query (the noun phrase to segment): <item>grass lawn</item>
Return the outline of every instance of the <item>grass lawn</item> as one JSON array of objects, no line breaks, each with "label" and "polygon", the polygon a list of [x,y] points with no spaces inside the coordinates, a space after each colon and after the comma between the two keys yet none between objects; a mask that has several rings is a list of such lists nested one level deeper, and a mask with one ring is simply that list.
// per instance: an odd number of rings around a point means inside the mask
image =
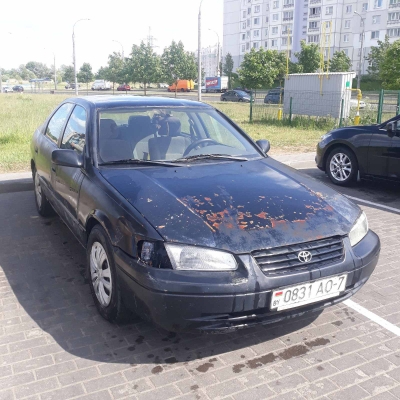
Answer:
[{"label": "grass lawn", "polygon": [[[64,95],[38,94],[0,94],[0,172],[16,172],[30,170],[30,142],[35,129],[42,124],[50,112],[62,101],[68,96]],[[310,151],[314,150],[320,136],[325,133],[326,129],[280,126],[263,123],[248,123],[249,105],[244,104],[224,103],[212,103],[212,105],[224,112],[237,123],[255,140],[264,138],[271,141],[271,154]]]}]

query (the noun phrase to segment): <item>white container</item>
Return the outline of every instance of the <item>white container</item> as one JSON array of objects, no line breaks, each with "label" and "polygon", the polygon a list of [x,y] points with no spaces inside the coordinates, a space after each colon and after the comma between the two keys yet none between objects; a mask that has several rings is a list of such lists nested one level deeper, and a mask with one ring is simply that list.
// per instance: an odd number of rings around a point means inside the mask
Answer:
[{"label": "white container", "polygon": [[292,74],[285,78],[284,97],[284,113],[290,113],[290,98],[292,98],[292,115],[298,115],[315,116],[339,118],[341,113],[341,107],[342,99],[344,99],[343,118],[348,118],[350,111],[350,104],[352,81],[356,74],[353,72],[335,72],[327,74],[314,73],[306,74]]}]

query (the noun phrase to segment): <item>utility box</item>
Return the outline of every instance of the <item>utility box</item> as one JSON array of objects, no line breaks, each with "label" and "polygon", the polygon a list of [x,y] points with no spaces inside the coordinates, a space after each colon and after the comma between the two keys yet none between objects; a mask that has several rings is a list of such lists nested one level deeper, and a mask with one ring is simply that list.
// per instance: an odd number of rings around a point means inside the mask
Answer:
[{"label": "utility box", "polygon": [[289,114],[290,110],[293,115],[301,115],[325,117],[340,118],[343,99],[343,118],[348,118],[350,113],[350,105],[352,81],[356,74],[353,72],[333,72],[331,73],[290,74],[285,78],[284,97],[284,112]]}]

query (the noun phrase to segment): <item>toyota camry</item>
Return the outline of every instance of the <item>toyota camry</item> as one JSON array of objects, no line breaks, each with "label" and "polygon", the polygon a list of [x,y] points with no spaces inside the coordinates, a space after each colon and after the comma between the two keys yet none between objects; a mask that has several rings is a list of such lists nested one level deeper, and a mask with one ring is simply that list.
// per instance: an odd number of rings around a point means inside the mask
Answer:
[{"label": "toyota camry", "polygon": [[335,191],[276,161],[267,155],[270,146],[267,140],[253,141],[239,126],[213,107],[199,102],[164,98],[92,96],[66,99],[34,133],[31,148],[31,162],[38,213],[45,217],[56,211],[87,251],[87,274],[94,303],[102,316],[111,321],[119,320],[127,309],[170,331],[198,330],[205,331],[227,331],[257,324],[265,324],[320,310],[350,297],[366,283],[378,261],[381,241],[369,228],[366,216],[359,207]]}]

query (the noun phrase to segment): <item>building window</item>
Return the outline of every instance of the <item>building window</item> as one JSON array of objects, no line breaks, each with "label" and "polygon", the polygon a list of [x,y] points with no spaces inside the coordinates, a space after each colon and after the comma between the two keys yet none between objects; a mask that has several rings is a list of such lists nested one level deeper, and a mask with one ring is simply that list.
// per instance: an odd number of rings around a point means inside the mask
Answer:
[{"label": "building window", "polygon": [[243,22],[242,25],[242,29],[246,29],[247,25],[246,22]]},{"label": "building window", "polygon": [[325,28],[329,29],[331,26],[331,21],[326,21],[325,24]]},{"label": "building window", "polygon": [[276,0],[274,1],[273,2],[273,7],[274,9],[279,8],[279,2],[280,1]]},{"label": "building window", "polygon": [[373,24],[377,24],[380,23],[380,15],[376,15],[372,17],[372,22]]},{"label": "building window", "polygon": [[251,13],[251,8],[248,8],[247,10],[247,14],[250,15]]},{"label": "building window", "polygon": [[253,37],[259,37],[260,35],[260,31],[258,30],[254,30],[253,35]]},{"label": "building window", "polygon": [[382,0],[374,0],[374,8],[381,8],[382,6]]},{"label": "building window", "polygon": [[244,32],[242,35],[242,40],[245,40],[246,39],[246,35]]},{"label": "building window", "polygon": [[348,34],[344,34],[343,37],[343,42],[347,42],[345,43],[349,42],[349,35]]},{"label": "building window", "polygon": [[245,52],[246,47],[244,43],[242,46],[242,52]]},{"label": "building window", "polygon": [[347,57],[348,55],[348,49],[347,48],[342,50],[345,54]]},{"label": "building window", "polygon": [[372,31],[371,34],[371,39],[379,39],[379,31]]},{"label": "building window", "polygon": [[352,5],[347,5],[346,8],[346,13],[352,13]]},{"label": "building window", "polygon": [[328,49],[324,49],[324,57],[327,58],[328,56]]},{"label": "building window", "polygon": [[254,42],[253,44],[253,48],[256,49],[258,49],[258,44],[259,46],[258,42]]},{"label": "building window", "polygon": [[388,29],[387,31],[387,35],[390,37],[399,37],[400,35],[400,28],[391,28],[393,29]]},{"label": "building window", "polygon": [[333,14],[333,6],[328,6],[330,7],[326,7],[326,15],[330,15]]},{"label": "building window", "polygon": [[265,36],[268,36],[268,28],[266,28],[265,31]]},{"label": "building window", "polygon": [[268,48],[268,43],[266,40],[264,46],[266,48]]},{"label": "building window", "polygon": [[363,3],[362,6],[362,11],[367,11],[368,9],[368,3]]},{"label": "building window", "polygon": [[350,28],[351,26],[351,20],[346,20],[345,23],[345,28]]},{"label": "building window", "polygon": [[250,48],[250,44],[248,41],[246,44],[246,50],[249,50]]},{"label": "building window", "polygon": [[292,25],[283,25],[282,28],[282,35],[286,34],[287,36],[287,34],[292,32]]},{"label": "building window", "polygon": [[390,0],[390,5],[398,4],[400,1],[400,0]]},{"label": "building window", "polygon": [[277,47],[278,42],[277,39],[275,39],[271,41],[271,47]]},{"label": "building window", "polygon": [[256,5],[254,9],[255,14],[256,13],[259,13],[260,11],[260,5]]},{"label": "building window", "polygon": [[[288,39],[287,37],[283,37],[281,41],[281,44],[286,46],[288,43]],[[292,37],[289,37],[289,45],[293,44],[292,43]]]},{"label": "building window", "polygon": [[265,22],[266,20],[266,23],[268,23],[269,19],[267,15]]},{"label": "building window", "polygon": [[244,10],[242,15],[244,19],[245,17],[246,19],[246,11]]},{"label": "building window", "polygon": [[325,43],[329,43],[330,41],[330,35],[328,34],[326,35],[325,36]]},{"label": "building window", "polygon": [[363,33],[359,34],[359,42],[361,42],[363,38]]},{"label": "building window", "polygon": [[319,41],[319,35],[309,35],[308,38],[308,43],[318,43]]},{"label": "building window", "polygon": [[272,17],[273,22],[274,21],[278,21],[279,19],[279,14],[273,14]]},{"label": "building window", "polygon": [[294,4],[294,0],[283,0],[284,7],[285,6],[293,6]]},{"label": "building window", "polygon": [[251,35],[251,32],[249,31],[247,31],[247,39],[250,39]]},{"label": "building window", "polygon": [[283,13],[283,19],[284,21],[288,21],[293,20],[293,11],[288,11]]},{"label": "building window", "polygon": [[396,21],[400,19],[400,12],[395,12],[393,13],[389,13],[388,16],[388,21]]},{"label": "building window", "polygon": [[317,29],[318,27],[318,22],[316,21],[310,21],[309,24],[309,28],[312,29]]},{"label": "building window", "polygon": [[254,25],[259,25],[260,23],[260,18],[254,18],[254,19],[253,23],[254,21]]},{"label": "building window", "polygon": [[312,7],[314,8],[310,8],[310,16],[317,15],[319,15],[321,11],[321,8],[319,7]]},{"label": "building window", "polygon": [[272,35],[274,35],[278,34],[278,27],[272,27],[272,33],[271,31]]}]

